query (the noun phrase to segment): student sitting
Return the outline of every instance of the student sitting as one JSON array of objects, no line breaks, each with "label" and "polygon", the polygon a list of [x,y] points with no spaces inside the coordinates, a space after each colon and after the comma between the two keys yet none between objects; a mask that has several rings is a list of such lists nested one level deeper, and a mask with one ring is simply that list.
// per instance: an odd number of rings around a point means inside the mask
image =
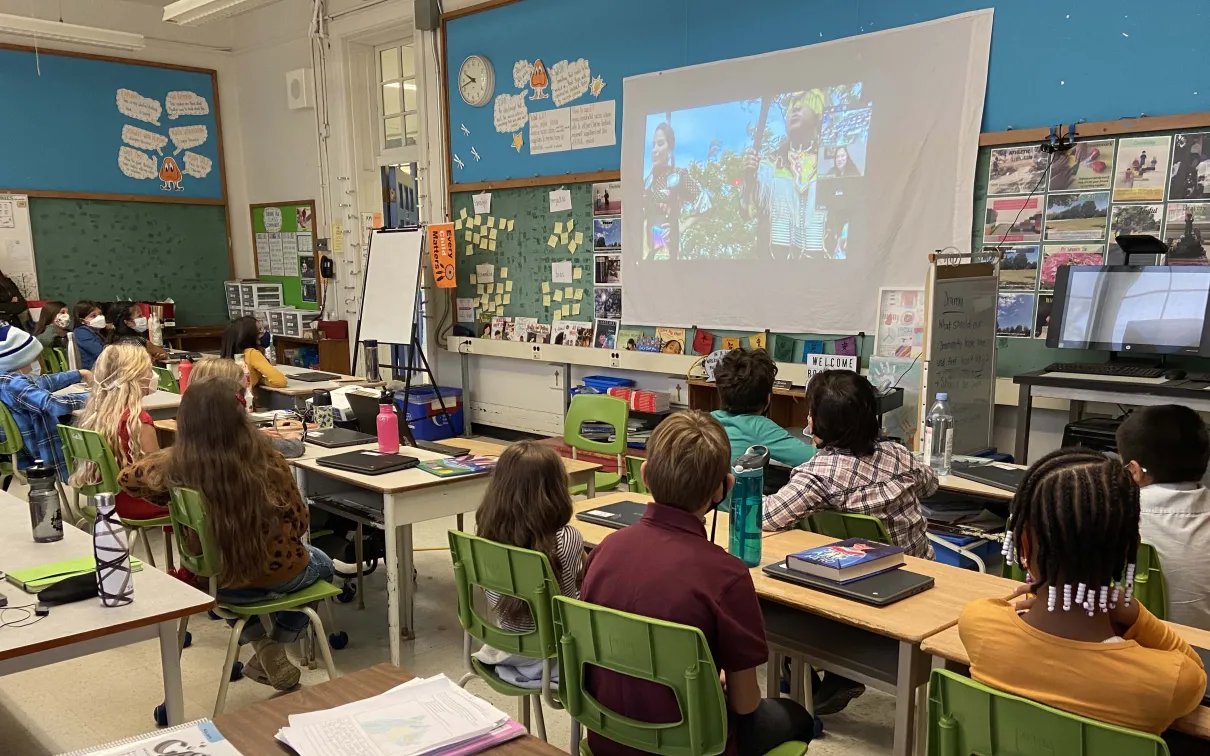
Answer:
[{"label": "student sitting", "polygon": [[877,416],[877,402],[872,386],[862,375],[849,371],[833,370],[813,375],[806,393],[809,429],[820,452],[809,461],[794,470],[790,483],[764,501],[764,530],[789,529],[813,511],[830,510],[874,516],[884,523],[893,543],[911,555],[931,559],[934,553],[927,537],[925,521],[919,499],[935,492],[939,484],[931,468],[914,459],[910,451],[898,443],[879,440],[880,428]]},{"label": "student sitting", "polygon": [[42,306],[39,318],[34,331],[34,335],[44,349],[55,348],[66,350],[67,346],[67,340],[66,335],[71,325],[71,318],[66,304],[58,301],[48,301]]},{"label": "student sitting", "polygon": [[1044,457],[1030,466],[1010,505],[1010,548],[1031,581],[1015,594],[1026,598],[1016,605],[1005,599],[982,599],[967,605],[959,620],[959,632],[970,658],[972,676],[980,682],[1076,714],[1132,729],[1159,734],[1177,718],[1198,708],[1206,688],[1206,678],[1199,656],[1174,632],[1132,598],[1133,563],[1139,544],[1139,491],[1122,465],[1098,452],[1063,448]]},{"label": "student sitting", "polygon": [[[266,435],[254,428],[239,401],[240,386],[229,379],[213,378],[192,383],[182,396],[177,418],[177,442],[170,448],[148,456],[123,471],[120,482],[124,488],[145,498],[164,497],[172,486],[198,489],[207,500],[210,534],[220,554],[218,600],[229,604],[251,604],[280,597],[334,576],[333,562],[321,551],[303,542],[310,525],[309,513],[286,461],[273,449]],[[273,616],[273,632],[267,637],[262,622],[250,621],[244,628],[239,642],[253,644],[256,654],[244,669],[245,676],[279,690],[288,690],[298,683],[300,672],[289,660],[281,644],[298,640],[308,623],[302,612],[279,612]]]},{"label": "student sitting", "polygon": [[1156,549],[1167,585],[1168,621],[1210,630],[1210,507],[1210,492],[1201,483],[1210,459],[1210,438],[1205,424],[1196,411],[1180,405],[1162,405],[1137,408],[1120,426],[1116,435],[1119,454],[1140,490],[1141,539]]},{"label": "student sitting", "polygon": [[92,369],[96,361],[106,344],[107,322],[98,303],[84,300],[75,305],[75,325],[73,335],[79,358],[80,369]]},{"label": "student sitting", "polygon": [[215,357],[203,357],[195,362],[189,375],[190,384],[210,378],[222,377],[242,384],[247,377],[245,369],[233,360]]},{"label": "student sitting", "polygon": [[231,320],[226,327],[222,341],[221,356],[227,359],[232,359],[243,367],[248,376],[246,398],[248,408],[253,409],[253,388],[261,384],[277,388],[285,388],[288,383],[287,378],[269,362],[260,349],[261,337],[256,319],[250,315]]},{"label": "student sitting", "polygon": [[131,302],[112,303],[106,313],[106,319],[113,329],[110,338],[110,343],[120,343],[129,342],[137,344],[145,349],[154,362],[164,362],[169,354],[164,347],[152,343],[147,337],[148,322],[139,304]]},{"label": "student sitting", "polygon": [[[143,398],[157,391],[158,380],[147,351],[135,343],[118,343],[105,348],[96,364],[94,389],[76,425],[81,428],[97,432],[105,439],[113,454],[120,471],[147,455],[160,449],[152,419],[142,405]],[[130,494],[124,490],[116,495],[116,511],[120,518],[142,520],[168,516],[167,507]],[[101,481],[94,463],[79,463],[69,481],[76,488]]]},{"label": "student sitting", "polygon": [[753,445],[763,445],[769,449],[771,459],[789,467],[798,467],[815,456],[816,448],[793,436],[763,414],[768,411],[772,397],[773,383],[777,368],[773,360],[765,350],[750,351],[737,349],[729,352],[715,369],[715,382],[724,408],[711,413],[725,428],[730,442],[732,463]]},{"label": "student sitting", "polygon": [[[582,534],[569,524],[574,512],[563,460],[552,448],[533,441],[521,441],[508,447],[500,456],[483,499],[475,514],[477,535],[492,541],[542,552],[547,556],[563,595],[577,598],[583,569],[584,544]],[[515,656],[485,646],[475,653],[484,664],[497,665],[497,673],[514,683],[526,687],[538,687],[541,679],[541,665],[533,660]],[[526,603],[518,599],[487,592],[486,597],[498,627],[515,632],[531,631],[535,626]]]},{"label": "student sitting", "polygon": [[43,347],[29,333],[4,323],[0,328],[0,402],[9,410],[23,438],[23,446],[16,456],[16,469],[24,470],[39,460],[55,468],[59,481],[66,482],[69,474],[57,428],[61,418],[69,418],[74,411],[84,405],[88,397],[84,392],[58,396],[52,393],[82,381],[92,382],[92,374],[90,370],[70,371],[32,378],[31,373],[40,358]]},{"label": "student sitting", "polygon": [[[756,670],[769,659],[763,619],[752,579],[744,564],[707,539],[705,516],[725,498],[735,479],[729,472],[730,445],[722,425],[703,412],[680,412],[659,423],[649,441],[641,475],[654,500],[639,523],[611,534],[590,555],[581,593],[583,600],[613,609],[700,628],[723,678],[729,713],[726,756],[758,756],[787,741],[810,741],[814,721],[802,706],[785,698],[761,699]],[[681,711],[670,689],[614,672],[593,668],[588,679],[589,690],[601,704],[621,714],[644,722],[677,722]],[[640,753],[589,732],[588,743],[594,756],[613,756]]]}]

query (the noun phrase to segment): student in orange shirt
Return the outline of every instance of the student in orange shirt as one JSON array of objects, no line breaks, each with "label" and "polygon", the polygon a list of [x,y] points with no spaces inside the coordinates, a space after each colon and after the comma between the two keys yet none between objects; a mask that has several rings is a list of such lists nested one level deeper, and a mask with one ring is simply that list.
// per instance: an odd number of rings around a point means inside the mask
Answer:
[{"label": "student in orange shirt", "polygon": [[1140,492],[1121,463],[1100,453],[1079,449],[1063,449],[1045,456],[1030,466],[1011,504],[1009,555],[1027,571],[1031,582],[1016,594],[1025,600],[985,599],[969,603],[959,620],[960,635],[970,657],[972,676],[980,682],[1072,713],[1135,730],[1160,734],[1176,719],[1198,708],[1207,685],[1200,657],[1177,634],[1133,598],[1134,559],[1139,546]]}]

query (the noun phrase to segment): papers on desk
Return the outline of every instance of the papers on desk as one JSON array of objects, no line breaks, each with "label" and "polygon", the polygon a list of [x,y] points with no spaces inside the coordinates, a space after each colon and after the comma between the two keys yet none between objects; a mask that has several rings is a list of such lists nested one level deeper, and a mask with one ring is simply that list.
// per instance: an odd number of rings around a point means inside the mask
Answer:
[{"label": "papers on desk", "polygon": [[189,754],[193,756],[241,756],[240,752],[225,739],[210,720],[206,719],[162,730],[150,735],[144,735],[92,749],[73,752],[66,756],[160,756],[166,754]]},{"label": "papers on desk", "polygon": [[432,753],[447,756],[468,756],[525,734],[524,728],[487,702],[464,691],[443,675],[425,679],[418,678],[377,696],[322,711],[289,715],[289,725],[278,732],[277,738],[302,756],[327,756],[350,753],[368,756],[425,756]]}]

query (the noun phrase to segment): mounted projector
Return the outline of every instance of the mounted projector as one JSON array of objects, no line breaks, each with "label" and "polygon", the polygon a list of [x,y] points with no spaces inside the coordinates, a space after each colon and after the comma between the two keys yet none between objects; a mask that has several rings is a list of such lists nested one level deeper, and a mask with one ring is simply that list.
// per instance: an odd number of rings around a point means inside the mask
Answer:
[{"label": "mounted projector", "polygon": [[7,14],[0,14],[0,34],[10,34],[44,40],[126,50],[140,50],[146,46],[142,35],[101,28]]},{"label": "mounted projector", "polygon": [[184,26],[199,25],[245,13],[272,4],[280,0],[177,0],[164,8],[163,21]]}]

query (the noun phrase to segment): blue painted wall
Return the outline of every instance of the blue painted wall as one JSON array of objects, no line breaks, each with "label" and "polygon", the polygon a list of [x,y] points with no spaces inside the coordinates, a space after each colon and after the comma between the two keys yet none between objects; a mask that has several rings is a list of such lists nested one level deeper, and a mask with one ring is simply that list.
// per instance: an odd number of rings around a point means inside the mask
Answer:
[{"label": "blue painted wall", "polygon": [[[33,52],[0,49],[0,187],[10,189],[218,199],[223,197],[212,78],[209,74],[43,53],[36,60]],[[212,168],[206,178],[183,177],[180,190],[162,188],[160,178],[131,179],[119,169],[118,158],[125,123],[168,137],[170,127],[205,125],[209,134],[205,143],[188,149],[211,160]],[[159,102],[162,109],[158,125],[128,117],[117,110],[117,90],[127,89]],[[169,91],[191,91],[207,99],[210,111],[208,115],[169,117],[164,101]],[[159,155],[150,149],[141,151],[161,166],[165,157],[173,157],[183,172],[185,149],[174,155],[175,147],[170,140]]]},{"label": "blue painted wall", "polygon": [[[1210,110],[1210,68],[1206,64],[1210,3],[1205,0],[1165,0],[1157,4],[1130,0],[896,0],[527,0],[451,21],[447,30],[450,89],[451,148],[466,165],[454,168],[452,182],[459,183],[615,169],[620,163],[622,77],[641,73],[807,45],[995,6],[993,37],[982,131],[996,131],[1080,120],[1094,121]],[[548,66],[560,60],[585,58],[607,84],[599,97],[616,99],[617,146],[531,156],[527,141],[519,153],[511,147],[511,135],[494,131],[492,104],[477,109],[466,105],[457,92],[455,75],[464,57],[475,53],[488,56],[496,70],[496,93],[513,93],[512,66],[518,60],[541,59]],[[530,104],[530,111],[555,107],[549,99]],[[594,101],[591,93],[570,104]],[[482,159],[470,157],[473,146]]]}]

